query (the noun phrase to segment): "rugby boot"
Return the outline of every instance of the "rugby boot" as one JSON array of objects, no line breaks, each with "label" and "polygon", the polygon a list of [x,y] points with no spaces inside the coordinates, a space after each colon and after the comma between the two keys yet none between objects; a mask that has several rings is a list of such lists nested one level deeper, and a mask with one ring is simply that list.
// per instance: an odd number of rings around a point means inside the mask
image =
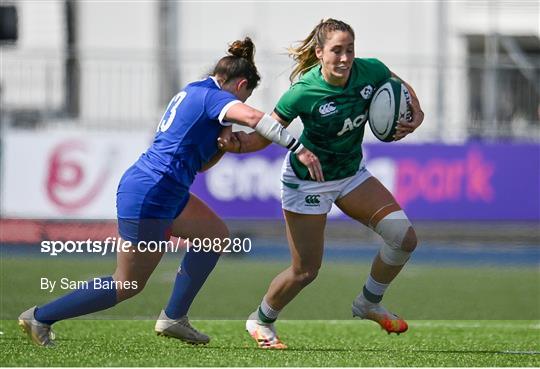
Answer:
[{"label": "rugby boot", "polygon": [[352,307],[352,311],[353,317],[370,320],[377,322],[388,334],[393,333],[399,334],[407,331],[408,327],[407,323],[403,319],[387,310],[379,303],[374,303],[367,301],[361,293],[353,302]]},{"label": "rugby boot", "polygon": [[155,331],[158,336],[173,337],[187,343],[196,345],[209,343],[210,339],[208,336],[200,332],[190,325],[187,315],[183,316],[178,319],[171,319],[166,315],[164,310],[162,310],[155,326]]},{"label": "rugby boot", "polygon": [[23,312],[18,318],[18,324],[34,343],[40,346],[47,347],[51,347],[55,345],[54,340],[55,336],[50,325],[37,321],[34,316],[34,313],[37,307],[35,306]]},{"label": "rugby boot", "polygon": [[268,349],[286,349],[287,347],[278,337],[273,323],[265,323],[261,322],[258,318],[258,311],[254,311],[248,318],[246,322],[246,330],[252,338],[256,341],[259,348]]}]

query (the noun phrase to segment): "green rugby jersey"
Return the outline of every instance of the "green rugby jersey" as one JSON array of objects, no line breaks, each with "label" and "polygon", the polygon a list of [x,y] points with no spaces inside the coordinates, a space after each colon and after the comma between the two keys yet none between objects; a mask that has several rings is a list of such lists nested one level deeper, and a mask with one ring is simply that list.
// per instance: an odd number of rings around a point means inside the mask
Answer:
[{"label": "green rugby jersey", "polygon": [[[314,67],[301,77],[298,82],[294,83],[278,102],[274,110],[277,115],[288,122],[299,116],[303,123],[304,127],[300,140],[304,146],[313,152],[319,159],[321,163],[325,180],[338,180],[354,175],[358,169],[362,158],[362,151],[361,144],[363,139],[369,104],[374,91],[380,84],[391,76],[391,72],[383,63],[376,59],[364,59],[356,58],[353,64],[350,77],[345,87],[334,86],[327,83],[322,76],[320,66]],[[307,167],[300,163],[295,154],[291,154],[291,164],[298,178],[305,180],[311,180]]]}]

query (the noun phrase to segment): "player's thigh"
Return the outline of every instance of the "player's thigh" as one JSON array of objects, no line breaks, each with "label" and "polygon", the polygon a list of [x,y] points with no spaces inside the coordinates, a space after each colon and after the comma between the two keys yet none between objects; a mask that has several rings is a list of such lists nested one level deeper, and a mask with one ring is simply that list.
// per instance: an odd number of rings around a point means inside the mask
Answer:
[{"label": "player's thigh", "polygon": [[227,226],[219,216],[203,201],[195,195],[190,193],[189,199],[186,205],[180,214],[174,220],[171,227],[171,231],[173,236],[184,238],[212,238],[227,238],[229,234]]},{"label": "player's thigh", "polygon": [[322,260],[324,245],[324,231],[326,223],[326,214],[321,214],[313,215],[294,213],[284,209],[284,214],[286,222],[286,229],[292,260],[292,265],[295,270],[300,271],[315,271],[320,268]]},{"label": "player's thigh", "polygon": [[401,208],[393,196],[384,186],[379,180],[374,177],[370,177],[346,195],[336,200],[336,204],[345,214],[367,226],[374,226],[385,216],[395,211],[401,210]]}]

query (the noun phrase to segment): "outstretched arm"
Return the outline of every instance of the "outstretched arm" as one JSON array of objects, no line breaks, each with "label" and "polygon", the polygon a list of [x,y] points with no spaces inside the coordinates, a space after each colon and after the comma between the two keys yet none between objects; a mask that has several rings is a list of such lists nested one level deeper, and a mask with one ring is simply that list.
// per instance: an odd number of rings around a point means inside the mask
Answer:
[{"label": "outstretched arm", "polygon": [[395,141],[399,140],[411,133],[420,126],[424,119],[424,114],[422,110],[417,96],[413,88],[408,83],[403,80],[398,76],[392,72],[392,76],[402,81],[407,88],[411,96],[411,102],[410,106],[412,115],[412,120],[410,121],[402,120],[398,123],[395,135]]},{"label": "outstretched arm", "polygon": [[255,151],[269,144],[262,139],[276,143],[295,153],[299,161],[307,167],[313,180],[324,181],[321,165],[316,155],[304,147],[298,140],[294,138],[276,118],[275,114],[272,116],[265,114],[243,103],[238,103],[230,107],[225,115],[226,120],[234,122],[254,129],[257,134],[261,136],[260,138],[245,134],[243,135],[237,132],[234,136],[240,141],[241,146],[244,142],[241,140],[245,140],[245,148],[238,148],[238,151],[249,152],[245,150]]},{"label": "outstretched arm", "polygon": [[[248,153],[258,151],[263,149],[273,142],[265,138],[258,133],[254,132],[248,134],[244,132],[240,131],[238,132],[233,132],[232,135],[226,135],[222,134],[218,139],[218,147],[225,151],[237,153]],[[291,123],[283,121],[276,113],[272,113],[271,117],[280,123],[283,127],[287,127]]]}]

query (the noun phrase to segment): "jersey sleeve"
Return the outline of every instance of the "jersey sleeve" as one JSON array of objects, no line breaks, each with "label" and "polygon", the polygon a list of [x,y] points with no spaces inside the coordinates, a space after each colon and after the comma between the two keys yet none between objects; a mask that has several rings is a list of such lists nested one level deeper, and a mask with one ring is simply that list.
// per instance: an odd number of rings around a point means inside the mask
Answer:
[{"label": "jersey sleeve", "polygon": [[275,113],[282,119],[287,122],[290,122],[296,118],[300,113],[300,105],[301,89],[298,84],[293,84],[287,92],[285,92],[279,100],[274,110]]},{"label": "jersey sleeve", "polygon": [[210,90],[207,94],[205,98],[205,111],[208,117],[213,120],[217,120],[223,125],[229,125],[231,124],[223,121],[223,120],[229,108],[234,105],[241,102],[235,96],[230,93],[224,91],[218,90]]},{"label": "jersey sleeve", "polygon": [[388,67],[383,63],[379,60],[375,58],[363,59],[367,67],[372,75],[375,84],[378,85],[384,81],[391,77],[391,73]]}]

